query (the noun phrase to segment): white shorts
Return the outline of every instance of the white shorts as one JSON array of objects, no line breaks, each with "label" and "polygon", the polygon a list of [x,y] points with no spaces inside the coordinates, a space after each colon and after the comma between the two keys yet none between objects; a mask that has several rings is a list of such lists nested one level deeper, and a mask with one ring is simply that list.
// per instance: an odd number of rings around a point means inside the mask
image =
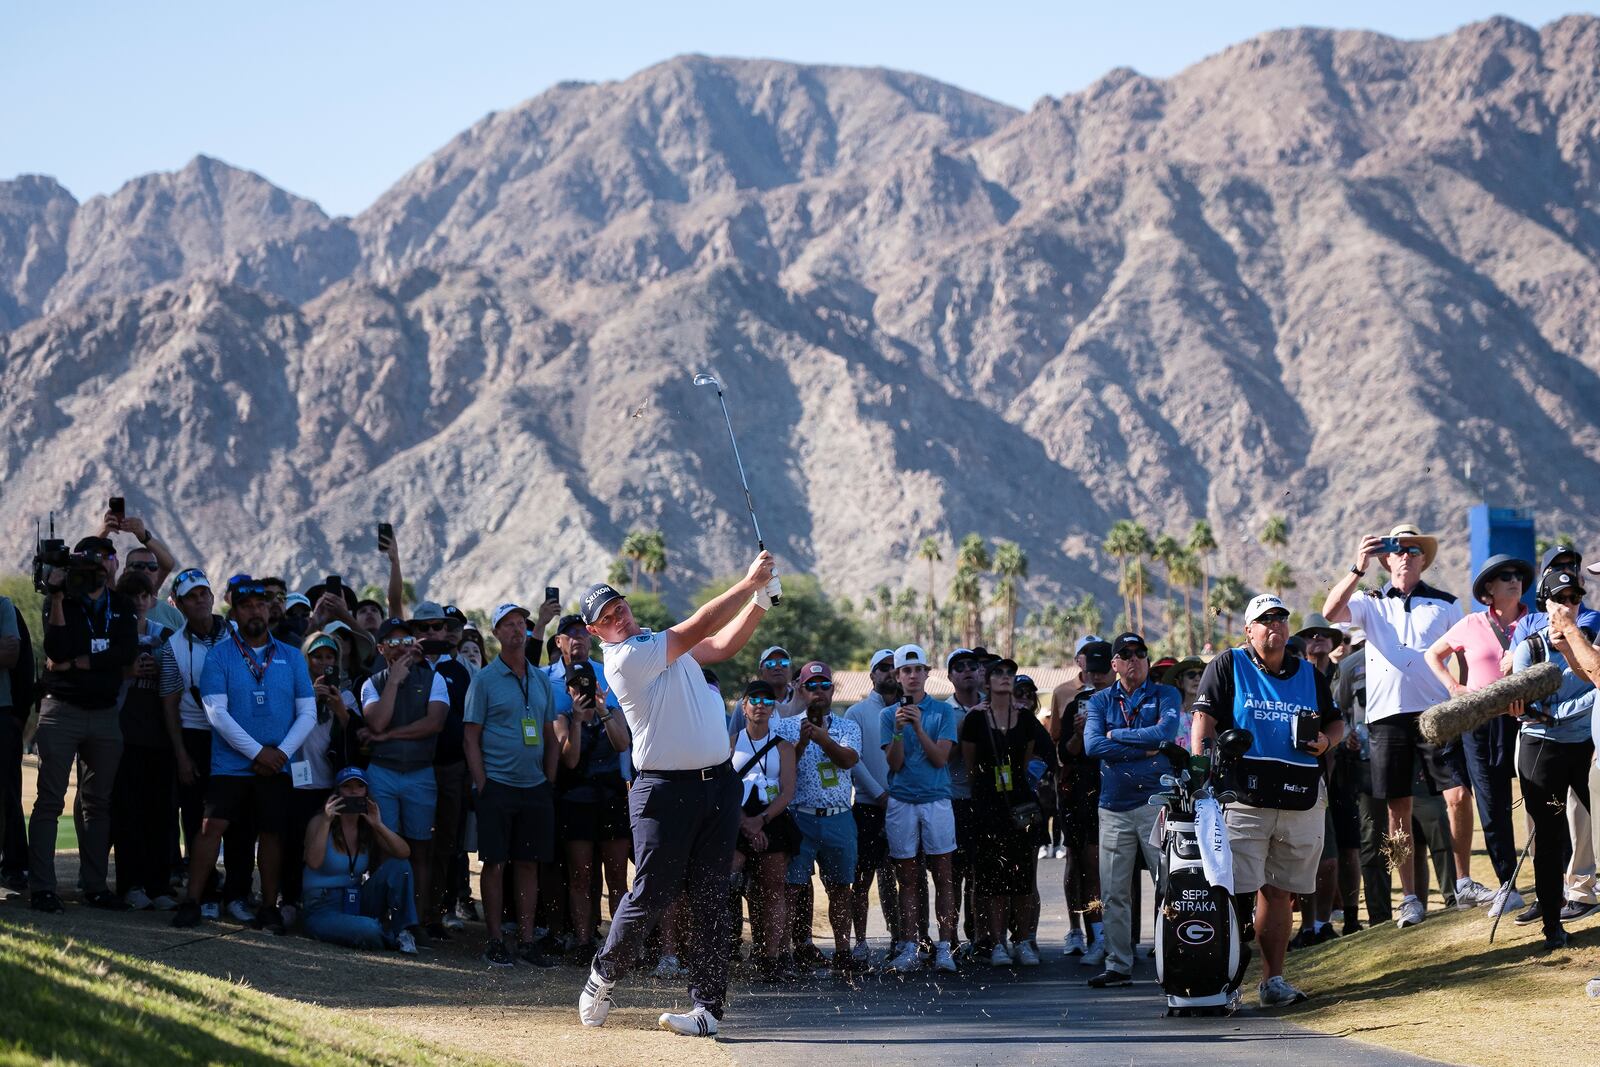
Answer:
[{"label": "white shorts", "polygon": [[1287,811],[1236,804],[1226,808],[1225,817],[1233,863],[1235,893],[1251,893],[1266,885],[1295,894],[1310,894],[1316,892],[1317,870],[1321,862],[1326,824],[1326,789],[1321,787],[1316,805],[1309,811]]},{"label": "white shorts", "polygon": [[953,853],[956,848],[955,822],[951,802],[947,799],[918,803],[899,801],[891,796],[888,801],[885,825],[890,856],[897,860],[915,859],[919,850],[929,857]]}]

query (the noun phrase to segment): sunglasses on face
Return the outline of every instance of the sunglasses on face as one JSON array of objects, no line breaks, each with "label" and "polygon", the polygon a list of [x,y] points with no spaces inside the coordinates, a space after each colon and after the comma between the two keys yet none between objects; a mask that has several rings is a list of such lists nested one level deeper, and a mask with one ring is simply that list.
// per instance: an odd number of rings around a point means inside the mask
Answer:
[{"label": "sunglasses on face", "polygon": [[952,664],[950,669],[951,673],[963,673],[977,669],[979,665],[976,661],[966,660],[960,660]]},{"label": "sunglasses on face", "polygon": [[1183,672],[1179,677],[1179,681],[1188,681],[1197,680],[1202,677],[1202,672],[1193,670]]},{"label": "sunglasses on face", "polygon": [[413,624],[416,630],[426,633],[441,632],[447,631],[448,627],[448,623],[444,621],[414,621]]},{"label": "sunglasses on face", "polygon": [[1124,649],[1119,651],[1114,654],[1114,658],[1127,661],[1147,659],[1149,654],[1147,649],[1141,648],[1136,648],[1132,649]]},{"label": "sunglasses on face", "polygon": [[833,682],[825,679],[816,679],[804,683],[803,688],[809,691],[827,691],[833,689]]},{"label": "sunglasses on face", "polygon": [[1396,552],[1390,554],[1395,555],[1414,557],[1423,555],[1423,550],[1420,546],[1414,545],[1401,546]]},{"label": "sunglasses on face", "polygon": [[1490,575],[1487,580],[1488,582],[1518,581],[1520,584],[1520,576],[1516,571],[1508,570],[1503,570]]},{"label": "sunglasses on face", "polygon": [[414,639],[410,636],[393,636],[384,640],[382,643],[390,648],[409,646],[414,643]]},{"label": "sunglasses on face", "polygon": [[1275,626],[1282,625],[1287,625],[1289,618],[1288,614],[1270,613],[1260,617],[1256,620],[1259,624]]},{"label": "sunglasses on face", "polygon": [[791,660],[788,658],[777,658],[775,657],[762,660],[761,667],[765,669],[787,668],[791,666]]},{"label": "sunglasses on face", "polygon": [[775,708],[776,700],[769,698],[765,698],[754,697],[747,698],[747,702],[752,708],[769,709]]},{"label": "sunglasses on face", "polygon": [[1581,604],[1582,600],[1581,595],[1574,593],[1562,593],[1548,598],[1549,600],[1563,605],[1574,606]]},{"label": "sunglasses on face", "polygon": [[160,570],[160,565],[155,562],[131,562],[126,565],[128,570],[155,573]]}]

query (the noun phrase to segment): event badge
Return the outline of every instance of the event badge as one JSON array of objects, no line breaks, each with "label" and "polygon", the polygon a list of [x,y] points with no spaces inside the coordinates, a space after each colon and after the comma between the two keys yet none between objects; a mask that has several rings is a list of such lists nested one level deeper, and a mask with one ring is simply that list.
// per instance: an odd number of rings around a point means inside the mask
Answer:
[{"label": "event badge", "polygon": [[775,800],[779,792],[779,786],[774,783],[766,783],[763,787],[766,802],[770,803]]},{"label": "event badge", "polygon": [[342,889],[341,912],[348,915],[361,915],[361,889],[356,886],[349,886]]},{"label": "event badge", "polygon": [[996,791],[1009,792],[1012,788],[1012,768],[1010,762],[995,766],[994,774]]},{"label": "event badge", "polygon": [[524,718],[522,722],[523,743],[528,746],[536,746],[540,744],[540,724],[537,718]]},{"label": "event badge", "polygon": [[91,638],[91,654],[98,654],[108,652],[110,645],[109,638]]},{"label": "event badge", "polygon": [[313,785],[311,769],[307,761],[291,762],[290,766],[292,785],[296,788],[307,788]]},{"label": "event badge", "polygon": [[265,692],[261,690],[254,691],[254,702],[257,707],[263,707],[266,702],[266,696]]},{"label": "event badge", "polygon": [[819,760],[816,766],[821,786],[826,789],[836,788],[840,783],[838,769],[830,760]]}]

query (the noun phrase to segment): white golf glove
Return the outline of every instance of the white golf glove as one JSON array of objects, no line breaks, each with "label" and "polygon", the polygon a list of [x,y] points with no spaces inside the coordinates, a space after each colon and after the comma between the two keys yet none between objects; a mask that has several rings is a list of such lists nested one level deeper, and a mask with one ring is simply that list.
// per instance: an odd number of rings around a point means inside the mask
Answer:
[{"label": "white golf glove", "polygon": [[781,580],[775,575],[767,585],[755,593],[754,598],[756,605],[764,610],[769,610],[781,600]]}]

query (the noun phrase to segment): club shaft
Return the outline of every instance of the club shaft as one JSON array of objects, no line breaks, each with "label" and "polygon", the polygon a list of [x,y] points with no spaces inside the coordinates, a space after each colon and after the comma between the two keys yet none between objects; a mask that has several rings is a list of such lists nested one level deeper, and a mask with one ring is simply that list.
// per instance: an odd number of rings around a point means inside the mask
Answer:
[{"label": "club shaft", "polygon": [[724,415],[736,464],[746,498],[747,505],[758,541],[758,549],[764,551],[764,540],[760,528],[753,499],[742,463],[724,394],[719,386],[717,393]]}]

